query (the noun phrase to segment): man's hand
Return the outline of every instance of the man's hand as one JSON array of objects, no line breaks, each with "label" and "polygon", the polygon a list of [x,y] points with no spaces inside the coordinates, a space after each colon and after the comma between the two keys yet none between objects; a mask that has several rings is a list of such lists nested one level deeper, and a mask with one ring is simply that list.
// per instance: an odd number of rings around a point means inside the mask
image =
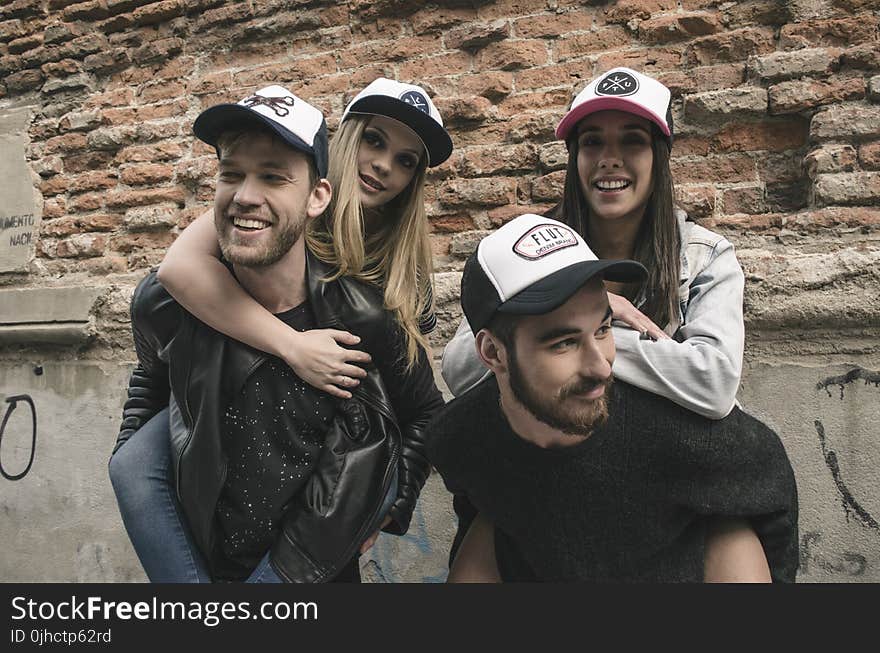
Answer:
[{"label": "man's hand", "polygon": [[391,519],[390,515],[386,516],[378,530],[373,533],[360,547],[360,554],[365,554],[375,543],[382,529],[390,523]]},{"label": "man's hand", "polygon": [[621,321],[640,333],[649,337],[654,340],[671,339],[668,335],[650,319],[635,307],[624,297],[608,291],[608,296],[613,319]]},{"label": "man's hand", "polygon": [[300,332],[290,329],[291,336],[289,342],[283,346],[283,358],[302,380],[316,388],[336,397],[347,399],[353,395],[346,388],[357,387],[360,379],[366,377],[366,371],[356,364],[368,364],[372,360],[368,353],[353,349],[347,349],[341,345],[355,346],[361,341],[359,337],[346,331],[327,329],[319,329]]}]

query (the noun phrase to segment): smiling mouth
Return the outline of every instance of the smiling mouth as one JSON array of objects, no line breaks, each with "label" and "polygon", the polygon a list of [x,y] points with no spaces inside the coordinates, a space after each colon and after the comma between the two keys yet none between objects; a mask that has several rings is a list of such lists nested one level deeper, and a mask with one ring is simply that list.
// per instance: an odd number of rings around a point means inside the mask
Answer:
[{"label": "smiling mouth", "polygon": [[613,192],[622,190],[632,185],[631,181],[623,179],[619,179],[609,180],[601,179],[594,182],[594,187],[603,192]]},{"label": "smiling mouth", "polygon": [[265,221],[235,216],[232,220],[234,226],[238,229],[245,231],[258,231],[271,226],[271,223]]},{"label": "smiling mouth", "polygon": [[361,173],[359,176],[362,182],[369,187],[375,190],[380,191],[385,190],[385,187],[377,180],[367,175]]}]

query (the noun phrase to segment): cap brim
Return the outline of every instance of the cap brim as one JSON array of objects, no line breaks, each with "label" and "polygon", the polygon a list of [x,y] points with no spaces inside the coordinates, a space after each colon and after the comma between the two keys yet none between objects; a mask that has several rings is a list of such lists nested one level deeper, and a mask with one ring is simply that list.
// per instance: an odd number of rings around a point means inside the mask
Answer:
[{"label": "cap brim", "polygon": [[196,137],[210,145],[216,147],[216,142],[220,135],[227,131],[239,129],[255,123],[268,128],[290,145],[315,159],[321,177],[326,177],[326,162],[320,161],[315,147],[311,146],[294,133],[264,115],[238,104],[222,104],[213,106],[200,114],[196,119],[193,125],[193,132]]},{"label": "cap brim", "polygon": [[588,281],[597,276],[609,281],[622,282],[634,282],[643,280],[647,275],[647,271],[640,263],[629,260],[598,260],[596,261],[582,261],[566,267],[551,274],[521,291],[498,307],[497,311],[511,314],[532,315],[547,313],[561,306]]},{"label": "cap brim", "polygon": [[396,120],[412,129],[422,142],[428,155],[428,167],[433,167],[439,165],[448,159],[452,152],[453,146],[452,140],[445,128],[427,114],[401,100],[392,97],[381,95],[371,95],[354,102],[347,112],[350,114],[382,115]]},{"label": "cap brim", "polygon": [[567,139],[571,131],[578,122],[588,115],[605,110],[617,110],[637,115],[646,119],[656,124],[665,136],[670,137],[671,132],[664,116],[659,116],[650,110],[626,97],[603,97],[586,101],[569,111],[563,118],[558,125],[555,132],[557,138],[563,140]]}]

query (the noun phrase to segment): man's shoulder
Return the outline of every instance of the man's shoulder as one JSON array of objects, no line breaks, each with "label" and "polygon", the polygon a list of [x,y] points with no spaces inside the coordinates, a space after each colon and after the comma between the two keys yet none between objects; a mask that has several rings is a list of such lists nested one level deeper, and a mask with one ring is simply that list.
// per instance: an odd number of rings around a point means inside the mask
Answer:
[{"label": "man's shoulder", "polygon": [[157,269],[153,268],[138,284],[133,294],[131,304],[131,318],[133,327],[138,330],[150,332],[161,340],[166,340],[170,337],[170,333],[179,325],[182,310],[179,305],[158,280]]}]

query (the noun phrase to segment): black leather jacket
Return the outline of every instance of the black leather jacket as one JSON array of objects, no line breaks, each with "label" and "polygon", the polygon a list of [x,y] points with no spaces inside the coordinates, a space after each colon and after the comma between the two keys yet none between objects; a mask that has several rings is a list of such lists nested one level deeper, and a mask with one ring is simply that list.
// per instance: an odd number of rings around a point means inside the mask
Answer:
[{"label": "black leather jacket", "polygon": [[[349,401],[343,402],[326,435],[324,448],[314,473],[286,511],[271,558],[274,569],[290,582],[319,582],[330,580],[354,556],[374,523],[396,466],[398,473],[398,496],[390,511],[392,521],[385,531],[404,534],[430,468],[425,456],[425,425],[443,403],[425,353],[408,373],[401,362],[403,335],[392,314],[384,309],[381,293],[369,285],[344,277],[328,282],[323,281],[332,270],[308,252],[306,266],[308,294],[318,327],[347,330],[361,337],[361,346],[374,360]],[[158,282],[154,270],[136,288],[130,310],[138,363],[131,376],[120,432],[114,452],[143,424],[166,405],[170,405],[172,462],[178,497],[195,540],[208,559],[213,549],[213,522],[216,503],[225,480],[227,464],[221,443],[222,415],[229,402],[267,355],[213,330],[180,307]]]}]

